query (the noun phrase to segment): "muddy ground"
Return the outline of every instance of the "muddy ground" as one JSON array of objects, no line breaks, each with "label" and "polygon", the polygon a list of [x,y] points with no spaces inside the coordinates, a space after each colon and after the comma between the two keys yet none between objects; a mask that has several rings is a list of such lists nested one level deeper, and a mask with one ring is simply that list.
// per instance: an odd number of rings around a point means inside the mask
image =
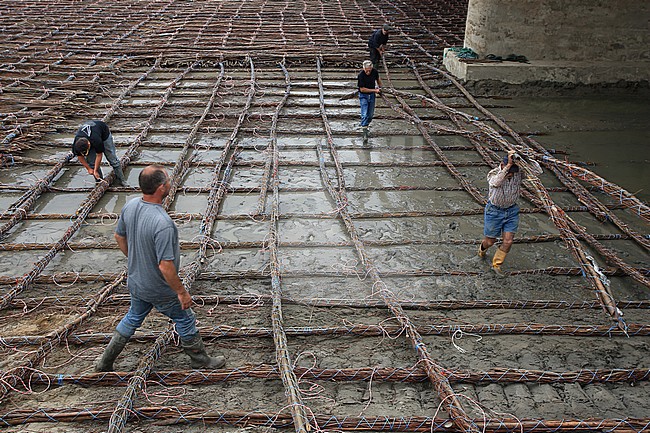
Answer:
[{"label": "muddy ground", "polygon": [[[187,144],[187,171],[179,180],[180,191],[169,209],[179,226],[184,273],[192,262],[202,259],[202,272],[190,289],[197,303],[193,306],[209,352],[226,355],[225,376],[210,379],[207,371],[194,372],[174,339],[154,362],[149,354],[157,337],[170,325],[165,317],[153,312],[116,362],[115,369],[125,375],[150,361],[153,370],[135,394],[126,432],[294,431],[290,422],[280,426],[280,416],[290,415],[287,386],[277,375],[265,378],[252,374],[277,365],[276,352],[282,343],[273,339],[270,235],[273,200],[279,200],[278,249],[283,328],[306,415],[316,414],[322,429],[415,430],[398,424],[411,417],[432,417],[444,424],[448,417],[446,402],[422,373],[422,362],[401,323],[410,322],[420,333],[430,359],[441,367],[469,418],[536,420],[597,420],[646,419],[650,413],[648,376],[620,380],[600,370],[648,372],[648,288],[619,271],[590,245],[580,244],[608,274],[607,283],[630,331],[623,335],[603,308],[553,221],[528,200],[520,200],[523,211],[516,243],[506,261],[506,277],[497,276],[474,252],[482,236],[482,204],[468,193],[435,151],[436,145],[464,179],[486,195],[489,166],[466,135],[430,133],[431,141],[395,108],[396,98],[380,99],[369,133],[358,128],[358,100],[347,97],[354,88],[359,62],[327,58],[322,65],[324,120],[315,59],[286,63],[291,86],[273,131],[272,115],[286,91],[284,71],[266,57],[253,59],[255,74],[250,109],[244,107],[252,91],[248,58],[225,62],[223,81],[207,117],[199,121],[220,74],[219,59],[210,58],[182,75],[190,60],[176,57],[146,75],[123,97],[122,92],[152,67],[156,58],[141,54],[100,78],[101,88],[80,110],[62,109],[22,150],[13,152],[14,162],[0,169],[2,225],[9,221],[13,204],[67,154],[77,124],[86,118],[102,118],[114,104],[118,108],[109,120],[121,158],[139,143],[125,170],[130,188],[111,188],[103,192],[65,246],[50,258],[32,282],[15,294],[17,284],[72,227],[83,204],[98,190],[75,160],[67,164],[21,220],[5,234],[0,253],[0,294],[10,302],[0,310],[0,370],[3,380],[0,423],[7,432],[100,432],[116,427],[108,421],[125,392],[127,381],[93,374],[93,365],[128,306],[128,289],[120,283],[94,312],[87,308],[125,269],[126,261],[112,240],[117,215],[128,200],[138,197],[137,176],[147,163],[165,163],[170,172]],[[624,88],[616,95],[531,95],[474,89],[481,103],[523,136],[531,135],[559,158],[579,163],[648,201],[648,103],[640,89]],[[540,178],[555,203],[622,260],[648,277],[648,250],[622,234],[611,221],[600,223],[548,169]],[[433,68],[417,66],[441,102],[503,132]],[[218,208],[206,257],[196,257],[209,203],[208,189],[215,178],[228,186]],[[346,211],[370,261],[364,266],[323,178],[339,184],[338,173],[346,185]],[[388,64],[391,81],[384,87],[420,95],[427,93],[397,55]],[[647,239],[649,225],[611,196],[583,183],[614,214]],[[456,126],[443,111],[424,106],[414,97],[406,102],[419,118],[439,125],[476,130],[467,124]],[[279,194],[276,198],[264,175],[274,134],[277,138]],[[343,381],[311,377],[318,369],[375,369],[371,374]],[[379,420],[372,426],[323,424],[328,417]],[[398,317],[383,305],[382,292],[403,305],[405,315]],[[409,370],[414,377],[383,378],[382,369]],[[218,161],[237,154],[230,178]],[[343,171],[337,173],[327,129]],[[164,384],[166,377],[185,377],[187,382]],[[324,150],[325,173],[319,166],[318,147]],[[503,154],[492,141],[478,144]],[[188,10],[202,17],[198,1]],[[25,367],[20,384],[10,382]],[[214,417],[235,413],[237,421]],[[384,284],[372,281],[374,268]],[[438,430],[460,431],[442,424]],[[362,60],[362,49],[350,56]],[[180,43],[172,36],[168,48]],[[170,408],[188,417],[163,411]],[[42,337],[52,336],[52,347]],[[189,133],[198,124],[196,137]]]}]

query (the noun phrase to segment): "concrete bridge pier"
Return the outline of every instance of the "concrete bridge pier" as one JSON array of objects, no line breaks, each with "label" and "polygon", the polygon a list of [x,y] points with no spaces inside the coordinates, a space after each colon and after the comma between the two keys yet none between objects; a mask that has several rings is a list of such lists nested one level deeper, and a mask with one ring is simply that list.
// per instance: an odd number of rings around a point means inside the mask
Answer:
[{"label": "concrete bridge pier", "polygon": [[[479,54],[479,61],[465,61],[448,49],[445,50],[443,64],[454,75],[467,81],[496,80],[512,84],[545,81],[561,83],[599,84],[623,81],[638,82],[650,80],[650,2],[634,0],[469,0],[464,45]],[[530,63],[482,61],[489,53],[504,58],[512,54],[525,56]]]}]

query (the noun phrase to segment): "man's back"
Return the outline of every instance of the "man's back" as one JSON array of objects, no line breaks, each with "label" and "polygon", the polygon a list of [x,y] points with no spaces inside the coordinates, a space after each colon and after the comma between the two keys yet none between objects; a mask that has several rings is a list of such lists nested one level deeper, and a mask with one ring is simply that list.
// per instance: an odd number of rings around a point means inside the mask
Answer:
[{"label": "man's back", "polygon": [[110,132],[108,125],[104,122],[99,120],[88,120],[83,123],[78,130],[72,143],[81,137],[89,139],[92,147],[99,152],[104,152],[104,146],[103,142],[108,139]]},{"label": "man's back", "polygon": [[143,300],[152,301],[159,301],[163,298],[176,298],[176,293],[169,287],[158,267],[160,261],[165,260],[173,261],[178,271],[180,263],[180,253],[177,228],[160,204],[150,203],[138,198],[130,201],[124,206],[116,231],[118,235],[127,237],[128,247],[128,284],[130,292]]},{"label": "man's back", "polygon": [[388,35],[385,35],[382,31],[382,29],[377,29],[377,30],[373,32],[369,40],[368,44],[370,48],[378,48],[382,45],[385,45],[388,41]]}]

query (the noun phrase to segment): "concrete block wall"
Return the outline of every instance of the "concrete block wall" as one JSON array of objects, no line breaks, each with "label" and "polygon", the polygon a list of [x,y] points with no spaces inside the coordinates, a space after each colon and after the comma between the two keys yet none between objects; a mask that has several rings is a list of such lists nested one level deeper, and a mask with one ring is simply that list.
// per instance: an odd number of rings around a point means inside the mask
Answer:
[{"label": "concrete block wall", "polygon": [[564,61],[575,61],[640,62],[650,61],[650,1],[646,0],[470,0],[465,35],[465,46],[473,49],[482,57],[488,54],[506,56],[511,53],[526,56],[529,60]]}]

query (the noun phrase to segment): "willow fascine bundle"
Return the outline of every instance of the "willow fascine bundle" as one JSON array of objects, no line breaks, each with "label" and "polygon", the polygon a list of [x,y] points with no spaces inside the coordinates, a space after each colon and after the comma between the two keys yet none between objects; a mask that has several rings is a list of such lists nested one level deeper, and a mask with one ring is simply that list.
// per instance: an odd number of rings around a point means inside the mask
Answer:
[{"label": "willow fascine bundle", "polygon": [[[533,309],[594,309],[601,308],[597,300],[586,301],[580,300],[499,300],[495,299],[487,300],[411,300],[401,299],[396,301],[406,310],[504,309],[522,310]],[[300,298],[282,297],[282,303],[287,304],[320,307],[338,307],[364,309],[386,308],[384,301],[370,299],[356,300],[333,298]],[[193,301],[200,305],[220,305],[243,306],[254,308],[264,308],[270,300],[270,295],[258,295],[192,295]],[[30,309],[40,306],[44,307],[87,304],[92,298],[81,296],[48,296],[41,298],[23,298],[13,301],[8,309]],[[104,306],[116,308],[127,306],[130,300],[128,294],[113,294],[104,301]],[[623,300],[618,303],[623,309],[650,309],[650,301],[638,300],[639,301]]]},{"label": "willow fascine bundle", "polygon": [[[33,279],[32,283],[47,284],[53,284],[83,282],[109,282],[118,277],[120,273],[100,273],[94,274],[74,272],[62,272],[52,275],[41,275]],[[441,269],[420,269],[422,270],[383,271],[381,275],[387,278],[414,277],[449,276],[470,277],[483,275],[483,271],[452,271]],[[204,271],[196,276],[196,280],[212,281],[220,279],[266,279],[270,274],[266,271],[248,270],[250,271],[229,272]],[[506,274],[512,276],[523,275],[579,276],[583,275],[581,267],[549,267],[547,268],[510,271]],[[359,271],[355,270],[327,271],[303,271],[297,270],[283,273],[283,278],[317,278],[340,277],[359,277]],[[616,276],[625,276],[626,274],[619,270],[604,270],[602,274],[609,277]],[[8,276],[0,276],[0,284],[12,284],[16,279]],[[650,268],[635,268],[638,272],[644,275],[650,275]]]},{"label": "willow fascine bundle", "polygon": [[[447,375],[450,383],[488,384],[492,383],[505,384],[519,383],[552,384],[574,383],[587,384],[624,382],[633,383],[650,380],[650,369],[614,369],[582,370],[561,372],[503,368],[485,371],[448,370]],[[429,381],[426,372],[420,368],[390,368],[386,367],[368,368],[344,368],[336,369],[293,367],[293,374],[304,379],[338,382],[348,382],[365,381],[397,383],[414,383]],[[152,386],[173,386],[209,384],[240,380],[246,378],[277,380],[281,378],[277,365],[259,365],[211,371],[197,372],[187,370],[175,371],[151,371],[149,378]],[[38,374],[31,377],[32,384],[50,385],[55,384],[59,386],[67,384],[86,386],[128,386],[130,380],[136,372],[109,372],[78,374]]]},{"label": "willow fascine bundle", "polygon": [[[477,245],[481,240],[473,239],[419,240],[403,239],[405,240],[370,240],[364,241],[367,246],[375,246],[379,247],[409,245]],[[349,241],[332,242],[298,241],[279,242],[279,246],[285,248],[303,248],[307,247],[330,248],[347,247],[353,244]],[[114,241],[103,239],[67,243],[68,247],[73,251],[89,249],[117,249],[117,245]],[[24,251],[50,249],[54,244],[42,243],[20,242],[22,243],[6,243],[0,244],[0,251]],[[264,248],[268,242],[262,241],[220,242],[219,243],[220,249],[260,248]],[[561,239],[561,235],[540,235],[536,236],[519,237],[514,240],[515,244],[543,243],[554,242]],[[632,239],[629,235],[613,234],[592,235],[595,240],[627,240]],[[181,250],[196,250],[201,242],[180,241]]]},{"label": "willow fascine bundle", "polygon": [[[650,333],[650,325],[640,324],[629,324],[627,330],[623,331],[612,325],[573,325],[569,324],[551,325],[532,323],[485,323],[483,324],[453,325],[411,325],[409,331],[420,335],[441,336],[450,337],[458,330],[479,335],[517,335],[599,337],[625,336],[630,337],[647,337]],[[284,327],[284,333],[293,337],[314,336],[337,336],[380,337],[384,336],[399,337],[404,333],[403,327],[356,324],[345,326]],[[229,326],[200,327],[199,329],[204,338],[213,339],[269,338],[273,336],[273,329],[260,327],[240,328]],[[7,346],[40,345],[51,342],[50,336],[19,336],[2,338],[2,343]],[[106,342],[111,335],[105,334],[93,334],[89,335],[69,334],[66,339],[73,344],[96,343]],[[144,334],[138,334],[137,339],[144,341],[155,339],[159,333],[151,333]],[[64,338],[56,336],[56,344],[60,343]],[[396,303],[390,306],[396,308],[401,306]]]},{"label": "willow fascine bundle", "polygon": [[[190,406],[146,406],[131,408],[132,414],[139,419],[162,422],[168,425],[179,425],[197,423],[208,425],[220,424],[240,428],[255,426],[280,429],[293,427],[292,416],[283,413],[245,412],[218,412]],[[530,433],[561,433],[591,431],[598,432],[604,430],[623,433],[632,432],[645,432],[650,426],[650,418],[636,418],[616,419],[608,418],[584,419],[546,419],[483,418],[469,420],[486,433],[513,433],[517,432]],[[389,417],[385,416],[339,417],[328,415],[317,415],[313,418],[320,428],[350,431],[449,432],[451,421],[447,418],[415,417]],[[110,408],[78,408],[70,407],[61,409],[24,409],[14,410],[0,418],[0,423],[10,426],[34,422],[62,422],[107,421],[113,416]]]}]

